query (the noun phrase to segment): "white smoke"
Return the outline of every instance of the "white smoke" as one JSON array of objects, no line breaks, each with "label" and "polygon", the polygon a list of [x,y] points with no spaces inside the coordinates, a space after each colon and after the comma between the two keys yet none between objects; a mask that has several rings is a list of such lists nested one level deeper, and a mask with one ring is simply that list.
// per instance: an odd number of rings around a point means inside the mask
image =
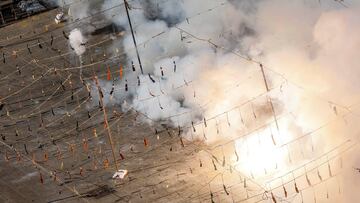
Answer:
[{"label": "white smoke", "polygon": [[86,39],[83,35],[81,31],[78,29],[76,28],[72,30],[69,35],[69,42],[72,49],[74,49],[75,53],[79,56],[80,56],[85,53],[86,49],[85,44],[87,40]]}]

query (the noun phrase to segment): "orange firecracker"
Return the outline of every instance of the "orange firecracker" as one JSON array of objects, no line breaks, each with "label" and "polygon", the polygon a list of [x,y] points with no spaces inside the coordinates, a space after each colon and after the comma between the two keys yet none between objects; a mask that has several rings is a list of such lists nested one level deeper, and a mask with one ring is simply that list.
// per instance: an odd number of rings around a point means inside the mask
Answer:
[{"label": "orange firecracker", "polygon": [[109,80],[111,80],[111,73],[109,68],[108,66],[107,73],[107,80],[111,81]]},{"label": "orange firecracker", "polygon": [[107,159],[105,159],[103,163],[104,165],[104,167],[105,169],[109,167],[109,160]]},{"label": "orange firecracker", "polygon": [[44,161],[47,161],[48,159],[48,155],[46,151],[44,154]]},{"label": "orange firecracker", "polygon": [[86,153],[88,150],[88,144],[86,139],[83,139],[83,148]]},{"label": "orange firecracker", "polygon": [[147,147],[148,146],[148,142],[146,138],[144,138],[144,146]]},{"label": "orange firecracker", "polygon": [[120,79],[122,79],[123,75],[123,67],[124,66],[120,65],[120,69],[119,73],[120,75]]}]

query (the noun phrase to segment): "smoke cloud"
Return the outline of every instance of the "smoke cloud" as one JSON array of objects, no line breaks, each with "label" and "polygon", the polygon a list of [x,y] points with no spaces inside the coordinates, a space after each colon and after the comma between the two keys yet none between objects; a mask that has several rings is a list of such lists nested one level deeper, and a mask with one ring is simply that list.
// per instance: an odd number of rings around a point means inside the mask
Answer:
[{"label": "smoke cloud", "polygon": [[85,45],[86,41],[86,40],[82,33],[79,29],[75,29],[71,31],[69,35],[69,42],[72,49],[74,49],[75,53],[79,56],[80,56],[85,53],[86,49]]}]

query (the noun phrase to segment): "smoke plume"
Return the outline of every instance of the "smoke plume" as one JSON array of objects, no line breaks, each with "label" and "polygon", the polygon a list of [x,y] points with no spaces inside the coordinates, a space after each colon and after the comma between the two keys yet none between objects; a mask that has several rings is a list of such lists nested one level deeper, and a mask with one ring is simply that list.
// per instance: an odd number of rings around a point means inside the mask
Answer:
[{"label": "smoke plume", "polygon": [[80,56],[85,53],[86,49],[85,45],[86,41],[82,33],[79,29],[75,29],[71,31],[69,35],[69,42],[72,49],[74,49],[75,53],[79,56]]}]

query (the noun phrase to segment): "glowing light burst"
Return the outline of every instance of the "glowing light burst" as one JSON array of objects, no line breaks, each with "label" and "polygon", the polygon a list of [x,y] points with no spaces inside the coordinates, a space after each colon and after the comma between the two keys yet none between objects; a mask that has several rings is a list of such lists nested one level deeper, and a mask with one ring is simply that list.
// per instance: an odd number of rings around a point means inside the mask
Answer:
[{"label": "glowing light burst", "polygon": [[288,152],[279,146],[285,139],[281,137],[289,137],[291,132],[286,132],[282,131],[280,133],[272,132],[268,129],[264,129],[264,130],[251,134],[244,139],[239,139],[234,142],[235,147],[238,157],[238,159],[235,154],[232,158],[232,161],[234,161],[235,168],[243,173],[248,176],[259,180],[264,179],[282,171],[286,171],[288,167],[287,163],[288,159]]}]

